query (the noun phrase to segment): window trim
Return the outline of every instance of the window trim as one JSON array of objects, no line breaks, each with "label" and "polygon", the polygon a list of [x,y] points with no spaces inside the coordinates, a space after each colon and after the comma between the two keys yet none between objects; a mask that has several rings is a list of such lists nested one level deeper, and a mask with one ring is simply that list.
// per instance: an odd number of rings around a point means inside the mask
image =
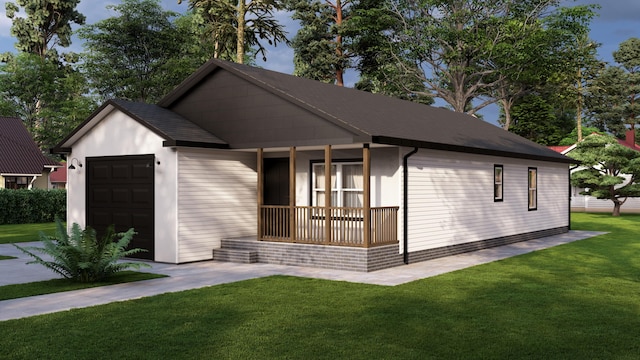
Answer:
[{"label": "window trim", "polygon": [[[322,165],[325,163],[324,159],[320,160],[310,160],[309,183],[309,206],[320,206],[316,204],[315,205],[316,193],[314,165]],[[349,159],[335,159],[331,161],[331,165],[360,165],[364,166],[363,159],[359,158],[353,158]],[[338,172],[338,166],[336,169],[336,174],[337,184],[341,184],[342,180],[340,176],[341,172]],[[340,190],[338,187],[338,195],[337,197],[341,203],[340,196]],[[340,207],[344,205],[340,204],[342,205],[333,204],[332,202],[332,207]],[[356,189],[349,189],[348,191],[354,192],[359,191]],[[364,193],[364,189],[358,190],[362,193]],[[330,190],[333,192],[334,189]]]},{"label": "window trim", "polygon": [[[537,175],[538,171],[537,167],[529,167],[527,174],[528,192],[527,190],[528,198],[528,210],[533,211],[537,210],[538,200],[538,184]],[[532,178],[532,173],[534,182],[533,187],[531,183]],[[533,201],[533,207],[532,204],[532,199]]]},{"label": "window trim", "polygon": [[[494,178],[493,195],[494,202],[503,202],[504,200],[504,166],[501,164],[494,164],[494,168],[493,177]],[[499,168],[500,170],[500,174],[499,181],[496,176],[496,172]],[[500,196],[497,196],[497,187],[500,186]]]}]

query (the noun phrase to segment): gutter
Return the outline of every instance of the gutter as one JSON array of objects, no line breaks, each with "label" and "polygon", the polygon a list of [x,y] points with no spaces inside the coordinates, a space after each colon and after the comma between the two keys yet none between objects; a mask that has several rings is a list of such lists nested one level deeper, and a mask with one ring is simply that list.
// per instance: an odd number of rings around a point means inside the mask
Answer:
[{"label": "gutter", "polygon": [[403,156],[403,258],[404,264],[409,264],[408,257],[408,158],[418,152],[418,147],[414,147],[412,151]]}]

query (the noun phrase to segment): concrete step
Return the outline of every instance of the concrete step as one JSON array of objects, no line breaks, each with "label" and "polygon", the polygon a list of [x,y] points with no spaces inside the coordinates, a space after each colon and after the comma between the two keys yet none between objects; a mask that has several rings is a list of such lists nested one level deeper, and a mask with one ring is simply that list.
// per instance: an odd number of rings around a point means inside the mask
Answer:
[{"label": "concrete step", "polygon": [[258,263],[258,251],[231,249],[222,248],[220,249],[213,249],[213,260],[216,261],[230,262],[241,263]]}]

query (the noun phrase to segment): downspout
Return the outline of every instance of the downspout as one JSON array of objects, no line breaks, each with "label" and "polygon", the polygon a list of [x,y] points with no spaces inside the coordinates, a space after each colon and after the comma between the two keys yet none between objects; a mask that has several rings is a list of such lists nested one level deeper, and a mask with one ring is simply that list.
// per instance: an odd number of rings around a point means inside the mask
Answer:
[{"label": "downspout", "polygon": [[569,168],[568,173],[568,190],[569,188],[568,195],[569,199],[568,212],[568,230],[571,230],[571,202],[572,196],[571,191],[572,193],[571,178],[571,172],[575,169],[579,167],[579,165],[575,165],[575,166]]},{"label": "downspout", "polygon": [[403,156],[403,259],[405,264],[409,264],[408,257],[408,158],[418,152],[418,147],[414,147],[412,151]]}]

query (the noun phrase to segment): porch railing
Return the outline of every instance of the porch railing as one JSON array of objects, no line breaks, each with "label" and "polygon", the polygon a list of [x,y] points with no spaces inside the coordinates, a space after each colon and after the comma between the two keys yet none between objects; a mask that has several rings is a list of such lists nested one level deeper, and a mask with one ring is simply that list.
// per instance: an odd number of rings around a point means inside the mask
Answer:
[{"label": "porch railing", "polygon": [[370,209],[369,218],[370,230],[365,232],[365,208],[331,207],[327,216],[327,208],[310,206],[264,206],[260,207],[260,227],[258,236],[259,240],[302,243],[348,246],[357,247],[369,247],[397,243],[398,207],[375,207]]}]

